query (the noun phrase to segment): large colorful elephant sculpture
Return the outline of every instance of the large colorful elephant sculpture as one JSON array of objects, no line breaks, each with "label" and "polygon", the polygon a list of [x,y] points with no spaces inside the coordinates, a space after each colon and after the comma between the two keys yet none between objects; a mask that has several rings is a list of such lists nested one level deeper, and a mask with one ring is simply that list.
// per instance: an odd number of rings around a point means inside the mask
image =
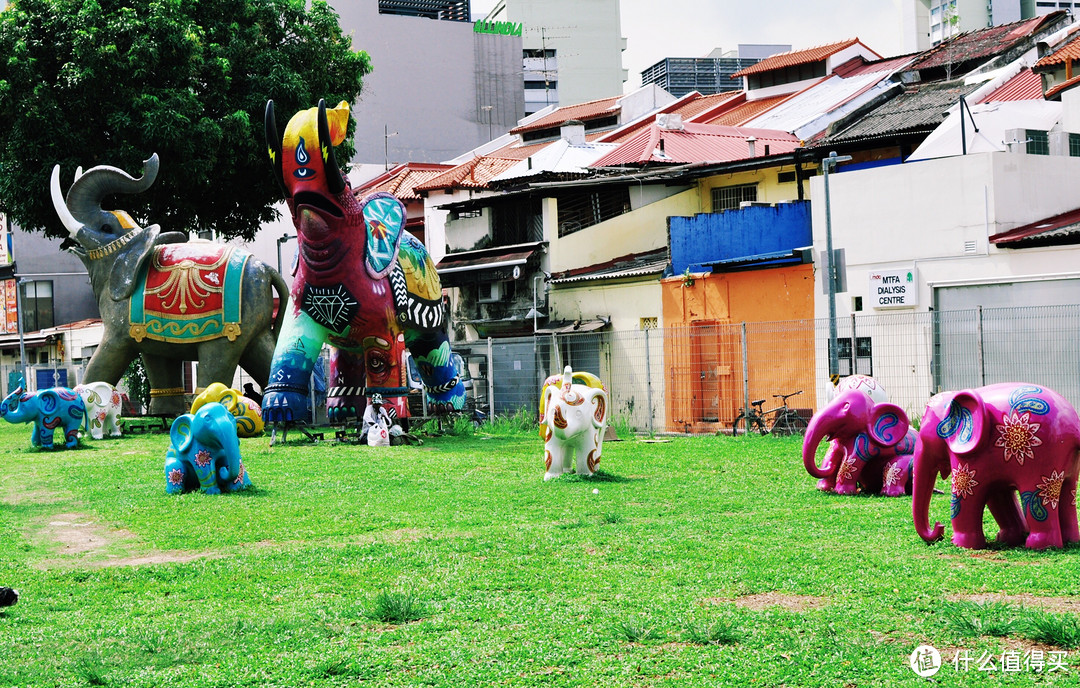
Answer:
[{"label": "large colorful elephant sculpture", "polygon": [[120,393],[115,386],[105,382],[92,382],[75,386],[74,391],[82,398],[85,408],[85,422],[84,429],[95,439],[103,439],[106,432],[112,437],[118,437],[123,434],[118,422],[122,409],[122,399]]},{"label": "large colorful elephant sculpture", "polygon": [[215,383],[210,385],[193,401],[190,412],[194,414],[204,405],[210,402],[221,403],[233,414],[237,421],[237,431],[239,437],[255,437],[263,434],[264,428],[259,404],[247,397],[242,395],[240,391],[227,387],[224,383]]},{"label": "large colorful elephant sculpture", "polygon": [[[578,475],[590,476],[594,474],[601,459],[603,439],[607,424],[609,411],[608,396],[596,377],[586,373],[574,373],[571,366],[566,366],[561,378],[549,378],[542,389],[540,405],[542,417],[541,433],[545,443],[545,481],[569,471],[570,463],[576,459],[576,471]],[[586,376],[584,384],[573,383],[575,376]]]},{"label": "large colorful elephant sculpture", "polygon": [[304,417],[311,372],[323,344],[330,343],[330,387],[327,393],[327,415],[333,423],[363,414],[366,393],[380,392],[384,397],[401,396],[399,334],[418,365],[431,405],[440,412],[464,407],[465,391],[452,363],[440,282],[434,265],[423,245],[406,231],[404,205],[390,194],[376,193],[359,203],[336,162],[332,146],[343,142],[350,113],[346,102],[329,111],[324,104],[293,115],[280,138],[272,101],[267,104],[265,124],[269,153],[297,230],[299,258],[292,289],[293,298],[273,360],[269,383],[264,389],[263,417],[266,422],[284,422]]},{"label": "large colorful elephant sculpture", "polygon": [[[840,393],[813,416],[806,430],[803,446],[803,459],[806,470],[839,494],[855,494],[861,487],[864,492],[900,496],[910,492],[911,460],[917,437],[906,414],[900,407],[890,403],[875,403],[871,397],[859,389],[850,389]],[[821,440],[830,437],[838,446],[827,463],[819,468],[816,463],[816,452]]]},{"label": "large colorful elephant sculpture", "polygon": [[228,408],[218,402],[208,402],[193,413],[181,415],[174,420],[170,432],[171,445],[167,451],[165,465],[166,493],[173,494],[201,489],[205,494],[240,491],[252,485],[241,457],[236,418]]},{"label": "large colorful elephant sculpture", "polygon": [[275,289],[284,311],[288,287],[277,272],[237,247],[198,240],[187,242],[183,232],[161,233],[159,226],[139,227],[125,211],[103,211],[102,200],[113,194],[137,194],[151,187],[160,164],[156,154],[144,162],[142,178],[136,179],[116,167],[98,166],[79,174],[65,196],[61,195],[59,165],[52,170],[51,189],[54,208],[75,243],[70,249],[85,263],[94,290],[105,332],[85,371],[84,379],[117,384],[130,362],[141,354],[151,388],[150,413],[178,415],[187,411],[183,388],[182,361],[199,360],[197,386],[204,387],[216,381],[231,381],[238,364],[261,385],[266,382],[282,316],[273,319]]},{"label": "large colorful elephant sculpture", "polygon": [[941,538],[944,528],[940,522],[929,528],[929,505],[937,476],[952,477],[952,542],[959,547],[980,548],[987,546],[983,526],[984,508],[988,507],[999,526],[997,542],[1042,549],[1080,541],[1076,505],[1077,480],[1080,469],[1080,419],[1074,407],[1056,392],[1041,386],[1024,383],[1006,383],[935,395],[924,412],[914,459],[913,520],[918,534],[929,543]]},{"label": "large colorful elephant sculpture", "polygon": [[58,387],[40,390],[32,394],[24,392],[21,385],[10,393],[0,404],[0,417],[11,423],[35,423],[31,439],[32,446],[52,450],[55,429],[60,428],[64,431],[64,448],[73,449],[79,445],[78,433],[84,422],[85,406],[81,397],[70,388]]}]

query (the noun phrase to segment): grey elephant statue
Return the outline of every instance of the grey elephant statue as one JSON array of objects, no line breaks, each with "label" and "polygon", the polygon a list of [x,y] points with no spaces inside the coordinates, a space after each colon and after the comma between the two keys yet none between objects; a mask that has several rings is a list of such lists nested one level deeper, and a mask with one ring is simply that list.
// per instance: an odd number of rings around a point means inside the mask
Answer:
[{"label": "grey elephant statue", "polygon": [[[65,196],[61,195],[59,165],[52,170],[51,187],[53,206],[75,244],[69,249],[85,263],[96,296],[105,332],[85,371],[85,380],[117,383],[129,364],[141,354],[151,387],[150,413],[176,416],[187,411],[182,384],[182,361],[199,360],[197,384],[202,389],[214,382],[231,383],[238,364],[260,385],[266,384],[289,289],[279,273],[238,247],[199,240],[187,241],[184,232],[162,233],[159,226],[140,227],[124,210],[103,211],[102,200],[113,194],[137,194],[151,187],[160,164],[156,154],[144,162],[142,177],[136,179],[114,166],[97,166],[79,174]],[[281,305],[276,320],[273,315],[275,290]]]},{"label": "grey elephant statue", "polygon": [[32,394],[25,392],[21,384],[0,403],[0,417],[11,423],[34,422],[34,430],[31,439],[32,446],[52,450],[55,429],[62,428],[65,440],[63,448],[74,449],[79,445],[78,433],[84,422],[85,406],[81,397],[71,389],[60,387],[45,389]]}]

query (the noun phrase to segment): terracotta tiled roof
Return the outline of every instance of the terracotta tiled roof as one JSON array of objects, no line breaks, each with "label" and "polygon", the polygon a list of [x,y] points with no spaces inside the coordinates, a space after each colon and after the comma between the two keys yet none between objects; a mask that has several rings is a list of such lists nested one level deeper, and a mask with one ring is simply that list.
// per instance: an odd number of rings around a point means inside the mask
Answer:
[{"label": "terracotta tiled roof", "polygon": [[1042,79],[1029,68],[1025,68],[989,94],[979,102],[992,102],[1043,99]]},{"label": "terracotta tiled roof", "polygon": [[654,124],[594,163],[592,167],[600,167],[651,162],[668,163],[689,163],[743,160],[751,157],[747,139],[753,137],[755,141],[755,157],[765,156],[765,147],[769,145],[769,154],[773,155],[791,152],[800,144],[798,138],[790,133],[773,130],[695,124],[684,124],[682,129],[663,129]]},{"label": "terracotta tiled roof", "polygon": [[475,189],[486,188],[492,178],[516,164],[520,160],[486,156],[474,158],[451,169],[424,183],[414,187],[417,192],[456,188]]},{"label": "terracotta tiled roof", "polygon": [[382,191],[390,193],[402,200],[420,200],[421,196],[415,191],[416,187],[424,184],[453,168],[451,165],[414,163],[405,163],[355,189],[353,194],[360,198],[373,193]]},{"label": "terracotta tiled roof", "polygon": [[620,107],[618,103],[621,95],[559,108],[555,111],[535,121],[510,129],[510,134],[519,134],[558,126],[569,120],[585,121],[619,113]]},{"label": "terracotta tiled roof", "polygon": [[761,114],[785,101],[795,94],[788,94],[737,103],[734,99],[730,102],[735,106],[729,109],[723,109],[715,113],[707,111],[694,118],[695,123],[706,124],[736,126]]},{"label": "terracotta tiled roof", "polygon": [[950,65],[958,66],[971,60],[985,60],[1007,52],[1013,47],[1029,39],[1047,24],[1061,19],[1060,13],[1056,12],[1026,20],[971,31],[959,35],[929,51],[921,58],[912,63],[911,69],[919,70]]},{"label": "terracotta tiled roof", "polygon": [[732,74],[733,78],[770,71],[805,64],[819,62],[826,59],[830,56],[860,42],[858,38],[810,48],[773,55],[753,65]]},{"label": "terracotta tiled roof", "polygon": [[1045,68],[1055,68],[1060,65],[1064,65],[1067,61],[1080,62],[1080,32],[1074,32],[1073,37],[1051,53],[1038,60],[1033,67],[1036,71],[1041,71]]},{"label": "terracotta tiled roof", "polygon": [[1045,98],[1049,100],[1054,98],[1064,91],[1072,88],[1080,84],[1080,74],[1070,79],[1057,85],[1046,91]]}]

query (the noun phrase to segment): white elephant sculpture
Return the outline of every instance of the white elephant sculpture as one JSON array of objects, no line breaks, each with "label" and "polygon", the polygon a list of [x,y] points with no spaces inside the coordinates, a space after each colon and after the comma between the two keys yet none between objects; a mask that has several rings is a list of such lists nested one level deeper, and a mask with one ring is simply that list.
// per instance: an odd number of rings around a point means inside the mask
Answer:
[{"label": "white elephant sculpture", "polygon": [[118,422],[122,407],[122,400],[119,391],[112,385],[106,382],[99,381],[78,385],[74,390],[83,400],[86,410],[84,427],[94,439],[103,439],[106,430],[111,438],[123,435]]},{"label": "white elephant sculpture", "polygon": [[[545,442],[545,481],[569,471],[569,465],[576,457],[576,471],[578,475],[590,476],[595,473],[601,458],[603,438],[607,424],[609,411],[608,396],[599,379],[588,373],[573,373],[571,366],[566,366],[561,379],[554,376],[546,380],[541,393],[540,410],[542,418],[541,434]],[[574,384],[575,377],[584,381],[584,384]]]}]

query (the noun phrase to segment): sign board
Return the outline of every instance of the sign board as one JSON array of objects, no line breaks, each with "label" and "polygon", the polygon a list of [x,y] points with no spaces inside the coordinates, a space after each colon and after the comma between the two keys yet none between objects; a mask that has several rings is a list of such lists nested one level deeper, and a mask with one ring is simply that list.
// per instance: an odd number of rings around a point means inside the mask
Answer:
[{"label": "sign board", "polygon": [[520,23],[497,21],[478,21],[474,23],[474,33],[480,33],[501,35],[522,36],[522,24]]},{"label": "sign board", "polygon": [[18,332],[17,288],[15,279],[3,280],[4,301],[5,319],[4,318],[3,329],[9,334]]},{"label": "sign board", "polygon": [[912,307],[919,306],[919,289],[916,268],[897,270],[878,270],[869,272],[869,291],[870,301],[874,309]]}]

